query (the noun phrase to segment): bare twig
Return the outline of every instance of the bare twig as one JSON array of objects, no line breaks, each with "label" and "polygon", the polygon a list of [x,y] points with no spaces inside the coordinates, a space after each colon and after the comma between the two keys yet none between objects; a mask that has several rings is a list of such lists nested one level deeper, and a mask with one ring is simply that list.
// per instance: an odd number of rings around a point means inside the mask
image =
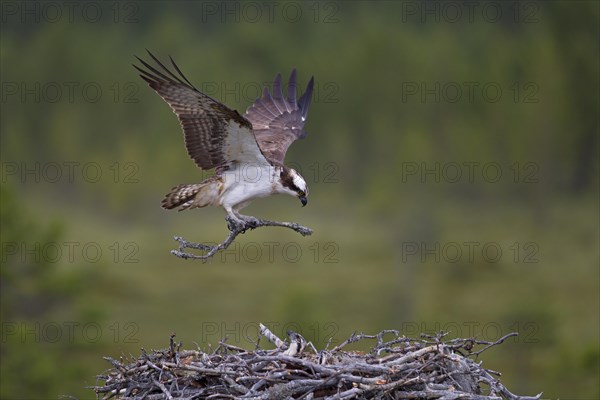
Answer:
[{"label": "bare twig", "polygon": [[[313,231],[309,228],[292,222],[283,222],[259,219],[255,219],[247,222],[243,225],[234,224],[230,219],[226,218],[228,225],[229,233],[226,239],[221,244],[212,245],[200,243],[190,242],[179,236],[173,237],[179,244],[179,250],[171,250],[171,254],[184,259],[194,259],[207,260],[213,256],[219,251],[227,249],[239,234],[245,233],[246,231],[268,226],[277,227],[283,227],[291,229],[304,236],[312,235]],[[205,251],[206,253],[202,255],[186,252],[185,249],[192,249]]]},{"label": "bare twig", "polygon": [[165,398],[169,400],[172,400],[173,398],[173,397],[167,388],[161,382],[156,379],[153,379],[153,381],[154,385],[158,386],[163,393],[165,394]]},{"label": "bare twig", "polygon": [[518,336],[518,332],[512,332],[505,335],[499,339],[494,342],[476,341],[477,344],[487,344],[485,347],[480,350],[473,352],[470,353],[470,355],[474,355],[476,358],[482,353],[488,349],[494,346],[502,343],[507,339],[510,337]]},{"label": "bare twig", "polygon": [[259,324],[260,330],[260,335],[264,336],[268,341],[274,344],[279,349],[284,349],[284,351],[287,347],[285,343],[278,337],[273,333],[264,325],[261,323]]}]

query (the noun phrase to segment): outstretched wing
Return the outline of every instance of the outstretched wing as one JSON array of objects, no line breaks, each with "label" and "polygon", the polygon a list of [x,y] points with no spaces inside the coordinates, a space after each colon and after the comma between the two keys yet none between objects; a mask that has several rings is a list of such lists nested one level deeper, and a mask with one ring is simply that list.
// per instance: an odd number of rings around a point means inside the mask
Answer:
[{"label": "outstretched wing", "polygon": [[294,141],[306,137],[306,132],[302,130],[304,126],[312,96],[314,79],[311,78],[302,97],[297,102],[296,95],[296,69],[291,72],[289,80],[286,99],[283,94],[281,74],[276,75],[273,86],[273,96],[265,86],[262,97],[256,100],[247,110],[244,116],[252,123],[253,129],[257,142],[266,158],[272,163],[282,164],[288,148]]},{"label": "outstretched wing", "polygon": [[251,123],[237,112],[196,89],[182,73],[171,57],[170,61],[178,76],[162,64],[152,53],[147,51],[156,64],[156,68],[136,56],[146,69],[133,65],[141,74],[140,75],[170,106],[179,119],[184,133],[186,147],[189,155],[201,169],[224,168],[236,162],[264,165],[269,164],[261,151],[253,132]]}]

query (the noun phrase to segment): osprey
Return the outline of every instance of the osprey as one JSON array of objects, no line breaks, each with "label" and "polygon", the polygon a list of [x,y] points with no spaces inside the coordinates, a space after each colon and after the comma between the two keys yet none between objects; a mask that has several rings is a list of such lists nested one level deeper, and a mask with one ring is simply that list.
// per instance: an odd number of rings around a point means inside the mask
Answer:
[{"label": "osprey", "polygon": [[277,74],[273,84],[273,95],[266,86],[262,94],[247,110],[244,116],[195,88],[180,70],[170,56],[170,60],[177,75],[162,64],[153,54],[147,51],[157,66],[152,66],[136,56],[146,69],[132,65],[141,73],[141,77],[168,103],[178,117],[184,134],[188,154],[200,169],[215,169],[215,175],[199,183],[178,185],[172,188],[162,201],[162,208],[184,210],[212,205],[224,207],[231,229],[244,229],[258,222],[256,218],[240,214],[240,210],[256,198],[282,193],[298,197],[303,206],[307,204],[308,188],[306,182],[298,172],[282,164],[287,150],[293,142],[306,136],[303,130],[312,95],[314,77],[310,80],[303,95],[297,101],[296,94],[296,69],[292,70],[287,87],[287,99],[283,94],[281,74]]}]

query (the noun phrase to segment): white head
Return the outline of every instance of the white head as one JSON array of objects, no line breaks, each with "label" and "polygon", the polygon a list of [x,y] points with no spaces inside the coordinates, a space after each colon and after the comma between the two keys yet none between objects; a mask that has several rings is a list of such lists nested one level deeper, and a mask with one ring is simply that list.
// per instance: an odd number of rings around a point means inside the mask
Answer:
[{"label": "white head", "polygon": [[280,175],[279,186],[281,187],[278,188],[280,193],[285,193],[299,198],[304,207],[307,203],[308,189],[307,185],[305,181],[300,174],[297,173],[294,169],[283,166]]}]

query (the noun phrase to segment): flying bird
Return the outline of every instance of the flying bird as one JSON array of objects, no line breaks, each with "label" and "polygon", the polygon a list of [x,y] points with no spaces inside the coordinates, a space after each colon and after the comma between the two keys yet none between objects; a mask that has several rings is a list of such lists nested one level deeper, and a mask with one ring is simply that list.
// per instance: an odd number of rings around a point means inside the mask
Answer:
[{"label": "flying bird", "polygon": [[172,71],[148,50],[149,55],[157,65],[153,66],[136,56],[143,66],[132,65],[140,72],[140,76],[168,103],[180,121],[188,154],[198,167],[204,170],[216,169],[214,175],[199,183],[181,184],[172,188],[162,201],[162,208],[183,210],[209,206],[220,206],[225,209],[230,228],[244,230],[258,222],[256,218],[240,214],[240,210],[257,198],[278,194],[286,194],[297,197],[304,207],[307,203],[308,189],[305,179],[295,170],[284,165],[284,158],[289,147],[293,142],[306,136],[304,128],[313,91],[314,77],[310,79],[302,96],[297,100],[296,69],[292,70],[287,87],[287,97],[283,92],[281,73],[276,75],[271,93],[266,86],[261,96],[248,108],[243,116],[234,110],[197,89],[184,75],[171,57]]}]

